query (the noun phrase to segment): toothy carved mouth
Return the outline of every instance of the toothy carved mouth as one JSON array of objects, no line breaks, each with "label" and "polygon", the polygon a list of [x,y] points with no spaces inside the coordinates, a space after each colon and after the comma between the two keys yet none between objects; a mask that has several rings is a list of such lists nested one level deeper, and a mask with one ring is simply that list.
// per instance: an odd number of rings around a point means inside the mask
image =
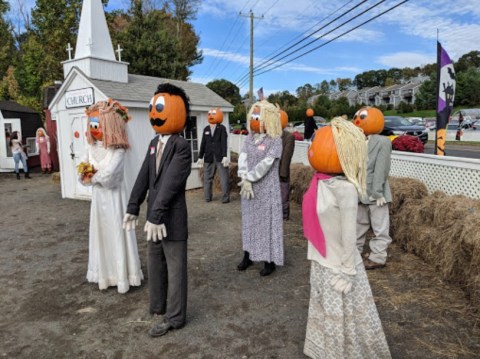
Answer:
[{"label": "toothy carved mouth", "polygon": [[167,121],[165,120],[167,119],[163,120],[159,118],[150,118],[151,125],[154,126],[160,127]]}]

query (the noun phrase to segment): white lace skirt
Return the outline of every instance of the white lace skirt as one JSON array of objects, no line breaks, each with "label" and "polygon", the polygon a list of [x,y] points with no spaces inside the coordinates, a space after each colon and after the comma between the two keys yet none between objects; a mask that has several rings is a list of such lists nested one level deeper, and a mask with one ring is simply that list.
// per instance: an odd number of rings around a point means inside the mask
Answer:
[{"label": "white lace skirt", "polygon": [[331,269],[322,266],[315,261],[312,261],[310,278],[311,290],[304,353],[311,358],[334,359],[377,359],[391,358],[388,346],[376,308],[363,263],[356,266],[357,274],[354,278],[351,291],[347,295],[336,292],[330,284],[330,280],[335,276]]}]

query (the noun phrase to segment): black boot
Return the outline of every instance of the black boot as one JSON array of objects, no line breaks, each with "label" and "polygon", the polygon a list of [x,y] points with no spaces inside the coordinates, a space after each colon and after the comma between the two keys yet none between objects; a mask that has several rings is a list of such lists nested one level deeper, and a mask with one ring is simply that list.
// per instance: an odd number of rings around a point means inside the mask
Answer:
[{"label": "black boot", "polygon": [[243,271],[247,269],[247,268],[253,264],[249,257],[249,252],[245,251],[244,253],[244,257],[242,261],[237,267],[237,268],[239,271]]},{"label": "black boot", "polygon": [[31,178],[28,172],[25,172],[25,178],[31,179]]},{"label": "black boot", "polygon": [[273,262],[265,262],[264,267],[265,268],[261,270],[260,273],[261,276],[267,276],[271,274],[271,273],[275,271],[276,267],[275,263]]},{"label": "black boot", "polygon": [[21,180],[19,179],[21,178],[19,173],[16,173],[16,176],[17,180]]}]

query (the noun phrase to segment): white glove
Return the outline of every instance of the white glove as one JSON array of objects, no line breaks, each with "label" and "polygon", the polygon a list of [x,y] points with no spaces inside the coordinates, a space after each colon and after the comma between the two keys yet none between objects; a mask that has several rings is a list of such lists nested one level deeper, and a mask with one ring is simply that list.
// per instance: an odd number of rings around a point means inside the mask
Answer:
[{"label": "white glove", "polygon": [[204,160],[200,158],[197,160],[196,166],[197,164],[197,167],[201,167],[199,168],[203,167],[204,163]]},{"label": "white glove", "polygon": [[345,275],[339,274],[332,278],[330,282],[330,284],[334,289],[336,292],[347,294],[351,289],[352,285],[351,280]]},{"label": "white glove", "polygon": [[122,227],[127,231],[131,230],[135,230],[136,225],[138,225],[138,216],[128,213],[127,213],[124,215]]},{"label": "white glove", "polygon": [[371,201],[376,201],[376,205],[380,207],[386,204],[387,203],[384,197],[381,197],[377,199],[374,199],[374,198],[370,196],[369,199]]},{"label": "white glove", "polygon": [[144,231],[147,232],[147,241],[153,240],[151,241],[155,242],[161,240],[167,236],[166,228],[164,224],[161,224],[157,225],[152,223],[147,220],[145,224]]},{"label": "white glove", "polygon": [[240,194],[243,198],[248,200],[254,198],[253,188],[252,187],[252,183],[245,179],[244,179],[237,185],[241,186]]},{"label": "white glove", "polygon": [[227,157],[223,157],[221,162],[224,167],[228,167],[229,165],[229,161]]}]

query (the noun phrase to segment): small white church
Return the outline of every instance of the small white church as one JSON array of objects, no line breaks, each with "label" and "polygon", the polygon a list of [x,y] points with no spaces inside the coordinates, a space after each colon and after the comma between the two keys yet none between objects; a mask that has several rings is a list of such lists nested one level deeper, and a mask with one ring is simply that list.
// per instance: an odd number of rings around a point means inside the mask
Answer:
[{"label": "small white church", "polygon": [[121,61],[121,50],[118,46],[118,61],[115,56],[101,0],[84,0],[82,10],[74,58],[71,58],[72,47],[68,46],[69,60],[63,62],[64,74],[64,82],[49,106],[52,118],[57,123],[58,143],[62,198],[89,199],[91,195],[91,188],[81,185],[77,179],[76,167],[80,162],[86,147],[87,116],[85,114],[85,108],[98,101],[113,98],[128,108],[133,119],[126,124],[131,148],[127,153],[125,161],[125,179],[128,191],[132,188],[146,152],[148,144],[155,134],[149,121],[148,112],[149,103],[158,85],[164,82],[169,82],[184,89],[190,99],[191,117],[190,126],[186,128],[183,135],[190,142],[192,150],[192,172],[187,183],[187,189],[202,187],[196,164],[203,128],[208,124],[207,115],[209,108],[220,107],[224,113],[224,125],[229,129],[229,115],[233,110],[233,106],[203,84],[138,75],[128,74],[128,63]]}]

